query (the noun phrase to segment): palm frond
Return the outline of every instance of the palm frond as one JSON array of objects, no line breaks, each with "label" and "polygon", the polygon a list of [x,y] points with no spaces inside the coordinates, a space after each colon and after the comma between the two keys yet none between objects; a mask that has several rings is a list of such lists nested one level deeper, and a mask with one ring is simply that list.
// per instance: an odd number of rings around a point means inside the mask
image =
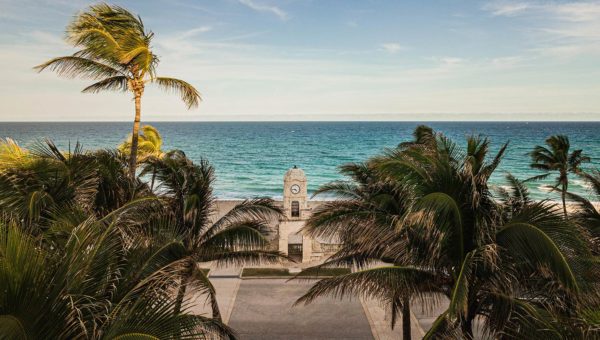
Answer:
[{"label": "palm frond", "polygon": [[99,79],[111,77],[124,77],[123,73],[119,70],[103,63],[81,57],[73,56],[66,56],[52,59],[33,68],[39,72],[49,69],[52,71],[56,71],[60,76],[68,77],[69,78],[80,77],[92,79]]},{"label": "palm frond", "polygon": [[545,266],[550,268],[558,280],[568,289],[574,291],[579,291],[577,280],[564,254],[560,250],[554,241],[540,229],[533,225],[521,222],[514,222],[507,225],[497,233],[497,243],[505,248],[510,254],[521,261],[524,261],[536,269]]},{"label": "palm frond", "polygon": [[178,92],[180,95],[182,100],[187,106],[189,108],[197,107],[201,99],[200,93],[191,85],[185,81],[173,78],[161,77],[157,77],[151,80],[158,85],[158,86],[167,91],[174,92]]},{"label": "palm frond", "polygon": [[420,269],[408,267],[389,266],[364,270],[331,278],[322,279],[314,285],[301,297],[294,304],[307,304],[319,297],[324,296],[331,296],[337,298],[341,298],[351,296],[358,296],[367,298],[374,298],[380,300],[387,300],[391,295],[422,296],[427,293],[434,292],[438,292],[435,283],[436,277],[433,273]]},{"label": "palm frond", "polygon": [[84,88],[81,92],[88,93],[97,93],[102,91],[115,90],[119,91],[124,92],[128,91],[128,83],[129,79],[124,76],[116,76],[114,77],[110,77],[102,80]]}]

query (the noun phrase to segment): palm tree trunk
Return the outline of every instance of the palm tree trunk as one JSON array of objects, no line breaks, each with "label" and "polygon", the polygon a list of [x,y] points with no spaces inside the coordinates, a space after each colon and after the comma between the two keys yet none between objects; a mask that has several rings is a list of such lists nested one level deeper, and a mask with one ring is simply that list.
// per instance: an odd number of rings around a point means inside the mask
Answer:
[{"label": "palm tree trunk", "polygon": [[408,297],[404,297],[402,303],[402,328],[403,339],[406,340],[411,340],[411,328],[410,307],[410,298]]},{"label": "palm tree trunk", "polygon": [[155,167],[154,165],[153,170],[151,181],[151,188],[150,186],[151,191],[153,191],[154,183],[155,183],[156,169],[156,165]]},{"label": "palm tree trunk", "polygon": [[565,173],[564,178],[562,181],[562,187],[561,196],[563,207],[564,215],[566,219],[567,217],[566,198],[566,194],[568,190],[568,181],[567,176]]},{"label": "palm tree trunk", "polygon": [[181,309],[185,295],[187,286],[190,278],[193,272],[193,267],[194,263],[190,263],[189,265],[188,263],[188,269],[185,270],[182,274],[181,281],[179,286],[175,304],[174,309],[174,313],[178,315],[181,311]]},{"label": "palm tree trunk", "polygon": [[130,168],[130,175],[132,179],[135,178],[138,144],[138,138],[140,122],[141,110],[141,93],[137,92],[135,94],[135,116],[132,134],[132,138],[131,145],[129,166]]},{"label": "palm tree trunk", "polygon": [[566,196],[565,190],[564,188],[561,194],[562,201],[564,214],[565,218],[569,217],[568,216],[567,214],[566,201]]},{"label": "palm tree trunk", "polygon": [[210,295],[212,311],[212,318],[217,321],[221,322],[222,320],[221,313],[220,315],[220,310],[217,303],[216,296],[216,292]]}]

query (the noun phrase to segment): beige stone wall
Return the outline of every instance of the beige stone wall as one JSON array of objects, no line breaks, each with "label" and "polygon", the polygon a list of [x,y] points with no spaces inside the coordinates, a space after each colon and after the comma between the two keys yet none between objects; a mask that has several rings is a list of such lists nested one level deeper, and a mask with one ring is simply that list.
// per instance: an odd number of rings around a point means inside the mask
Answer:
[{"label": "beige stone wall", "polygon": [[[271,220],[269,224],[271,232],[267,236],[271,240],[273,250],[278,250],[287,254],[288,248],[288,235],[299,232],[304,226],[304,220],[309,217],[312,210],[325,202],[322,201],[306,201],[306,205],[301,219],[287,220],[280,221],[276,219]],[[320,257],[326,256],[331,254],[322,253],[320,244],[304,235],[303,240],[303,262],[308,262],[314,259],[315,256]],[[242,202],[242,200],[218,200],[216,203],[216,209],[212,218],[215,220],[223,216],[232,209],[236,205]],[[276,201],[276,205],[283,208],[285,202],[281,201]]]}]

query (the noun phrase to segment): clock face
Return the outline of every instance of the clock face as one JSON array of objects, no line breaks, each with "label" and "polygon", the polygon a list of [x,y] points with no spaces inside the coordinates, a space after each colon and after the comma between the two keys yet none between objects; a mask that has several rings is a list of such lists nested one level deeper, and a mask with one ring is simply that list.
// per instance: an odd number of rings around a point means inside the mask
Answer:
[{"label": "clock face", "polygon": [[290,189],[293,194],[298,194],[300,192],[300,188],[299,185],[295,184],[293,185],[292,185]]}]

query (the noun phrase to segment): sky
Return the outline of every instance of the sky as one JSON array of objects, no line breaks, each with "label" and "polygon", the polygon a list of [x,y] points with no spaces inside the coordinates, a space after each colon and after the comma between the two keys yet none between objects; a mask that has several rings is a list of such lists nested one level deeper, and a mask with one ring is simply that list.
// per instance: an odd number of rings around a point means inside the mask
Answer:
[{"label": "sky", "polygon": [[[146,89],[142,104],[142,119],[146,121],[353,120],[600,120],[600,1],[572,1],[360,0],[138,0],[112,2],[140,15],[146,27],[155,33],[152,46],[159,58],[158,75],[181,78],[191,83],[202,93],[203,101],[197,109],[188,110],[175,94],[162,92],[150,86]],[[134,109],[131,95],[119,93],[81,94],[82,90],[90,81],[60,78],[52,72],[37,73],[31,68],[53,57],[71,54],[76,51],[64,41],[64,30],[69,21],[93,2],[76,0],[0,0],[0,121],[132,121]]]}]

